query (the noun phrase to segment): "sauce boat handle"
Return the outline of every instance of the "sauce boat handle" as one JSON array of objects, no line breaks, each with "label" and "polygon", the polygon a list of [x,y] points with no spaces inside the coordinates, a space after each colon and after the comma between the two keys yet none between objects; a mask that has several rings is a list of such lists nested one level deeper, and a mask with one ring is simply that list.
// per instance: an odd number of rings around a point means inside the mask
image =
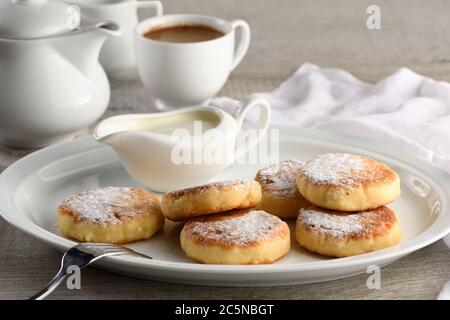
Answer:
[{"label": "sauce boat handle", "polygon": [[260,96],[256,95],[252,95],[245,98],[240,102],[235,118],[239,129],[241,129],[247,113],[254,107],[259,107],[259,117],[254,127],[247,129],[243,137],[238,137],[235,155],[236,160],[245,154],[257,144],[262,139],[266,132],[270,122],[271,116],[271,108],[268,102]]}]

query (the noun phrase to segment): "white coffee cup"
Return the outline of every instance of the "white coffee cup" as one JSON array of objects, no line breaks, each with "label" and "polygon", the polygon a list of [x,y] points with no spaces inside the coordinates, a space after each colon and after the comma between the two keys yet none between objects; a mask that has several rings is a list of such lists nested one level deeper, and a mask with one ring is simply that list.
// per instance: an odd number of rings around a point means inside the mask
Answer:
[{"label": "white coffee cup", "polygon": [[[230,73],[241,61],[247,52],[250,42],[250,27],[244,20],[227,21],[219,18],[208,16],[185,14],[177,14],[150,18],[139,23],[136,32],[136,56],[138,72],[144,84],[156,99],[155,103],[158,110],[165,111],[190,106],[196,106],[204,104],[213,96],[218,93],[225,83]],[[221,37],[206,41],[183,43],[166,42],[145,38],[144,34],[151,30],[184,25],[198,25],[210,27],[225,34]],[[237,47],[235,43],[236,29],[240,30],[240,39]]]},{"label": "white coffee cup", "polygon": [[132,0],[65,0],[79,7],[83,16],[97,20],[110,20],[115,22],[120,26],[123,31],[121,35],[107,40],[100,53],[100,62],[109,75],[118,76],[132,74],[136,65],[134,49],[134,35],[136,27],[139,23],[138,12],[144,9],[151,9],[158,16],[162,16],[162,6],[160,1],[152,1],[144,0],[140,1]]}]

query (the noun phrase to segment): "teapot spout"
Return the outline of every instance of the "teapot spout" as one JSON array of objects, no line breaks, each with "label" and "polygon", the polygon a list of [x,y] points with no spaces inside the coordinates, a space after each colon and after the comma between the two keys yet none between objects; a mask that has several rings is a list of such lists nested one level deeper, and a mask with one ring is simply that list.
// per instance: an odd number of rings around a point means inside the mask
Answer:
[{"label": "teapot spout", "polygon": [[66,41],[59,41],[55,42],[55,46],[58,51],[79,70],[87,76],[89,77],[95,73],[98,62],[100,51],[104,43],[108,37],[120,35],[122,31],[119,25],[110,21],[102,21],[76,32],[72,35],[70,44]]},{"label": "teapot spout", "polygon": [[122,31],[120,27],[117,23],[110,21],[101,21],[95,25],[95,29],[104,33],[108,35],[115,36],[116,36],[120,35]]}]

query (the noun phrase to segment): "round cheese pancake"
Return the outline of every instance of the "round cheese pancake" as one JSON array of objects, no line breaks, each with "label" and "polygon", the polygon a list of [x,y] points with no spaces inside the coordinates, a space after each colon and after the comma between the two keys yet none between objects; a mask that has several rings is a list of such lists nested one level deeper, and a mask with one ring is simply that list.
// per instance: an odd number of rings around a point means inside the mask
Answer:
[{"label": "round cheese pancake", "polygon": [[296,224],[296,238],[300,245],[310,251],[318,253],[322,255],[334,257],[343,257],[356,255],[374,251],[389,247],[399,243],[401,236],[401,229],[399,223],[393,210],[385,206],[366,211],[348,213],[327,210],[313,206],[313,207],[301,210]]},{"label": "round cheese pancake", "polygon": [[62,202],[57,211],[57,220],[61,231],[64,235],[82,242],[92,242],[121,244],[148,239],[163,228],[165,219],[161,212],[158,198],[142,189],[117,187],[108,187],[84,191],[69,197]]},{"label": "round cheese pancake", "polygon": [[283,218],[296,218],[301,208],[309,207],[311,204],[299,193],[296,183],[296,177],[300,169],[304,165],[304,161],[294,160],[286,160],[262,169],[258,171],[255,180],[258,181],[261,186],[262,192],[262,197],[261,201],[257,206],[257,208]]},{"label": "round cheese pancake", "polygon": [[254,207],[261,199],[261,188],[257,181],[252,180],[248,181],[234,180],[217,182],[170,192],[163,195],[161,206],[164,216],[171,221],[182,221],[197,216],[218,213],[235,209],[242,209]]},{"label": "round cheese pancake", "polygon": [[182,249],[189,257],[198,262],[212,264],[265,264],[274,262],[287,254],[290,248],[290,233],[288,225],[277,217],[260,210],[243,210],[234,212],[194,218],[186,222],[180,237]]},{"label": "round cheese pancake", "polygon": [[398,175],[386,165],[370,158],[361,156],[344,153],[338,153],[334,154],[325,154],[306,162],[297,175],[297,185],[300,192],[308,201],[317,206],[329,209],[343,211],[360,211],[375,208],[389,203],[400,197],[400,180]]}]

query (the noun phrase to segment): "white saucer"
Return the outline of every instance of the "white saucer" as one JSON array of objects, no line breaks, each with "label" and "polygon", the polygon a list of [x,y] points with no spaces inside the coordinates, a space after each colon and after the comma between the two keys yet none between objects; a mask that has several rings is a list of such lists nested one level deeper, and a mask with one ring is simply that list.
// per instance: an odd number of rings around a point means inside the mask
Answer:
[{"label": "white saucer", "polygon": [[[154,261],[131,257],[111,257],[97,264],[101,268],[133,276],[171,282],[217,286],[263,286],[286,285],[326,281],[364,273],[370,265],[384,266],[412,252],[439,240],[450,231],[450,214],[449,205],[450,175],[421,159],[392,147],[381,146],[334,134],[296,128],[280,127],[280,146],[281,160],[290,158],[307,159],[322,153],[342,151],[368,155],[386,163],[398,172],[402,180],[402,197],[391,205],[397,212],[403,229],[403,238],[399,245],[376,252],[342,259],[330,259],[309,253],[299,247],[294,240],[290,254],[273,265],[241,266],[204,265],[191,262],[180,249],[178,235],[181,225],[168,222],[164,232],[147,241],[131,244],[131,248],[152,256]],[[15,163],[0,176],[0,214],[12,225],[60,250],[65,250],[76,243],[61,236],[57,230],[55,218],[56,207],[63,198],[78,191],[100,186],[131,186],[136,184],[126,173],[112,149],[96,142],[91,136],[53,146],[34,153]],[[218,179],[241,178],[252,178],[260,165],[235,165],[228,168]]]}]

